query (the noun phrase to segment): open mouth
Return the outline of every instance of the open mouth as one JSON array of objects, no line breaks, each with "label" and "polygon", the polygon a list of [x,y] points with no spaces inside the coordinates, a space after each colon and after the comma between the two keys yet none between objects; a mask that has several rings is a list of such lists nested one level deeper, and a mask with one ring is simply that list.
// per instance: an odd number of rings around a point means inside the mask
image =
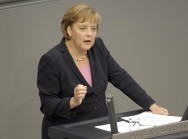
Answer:
[{"label": "open mouth", "polygon": [[90,41],[92,40],[86,40],[83,42],[88,43],[92,42]]}]

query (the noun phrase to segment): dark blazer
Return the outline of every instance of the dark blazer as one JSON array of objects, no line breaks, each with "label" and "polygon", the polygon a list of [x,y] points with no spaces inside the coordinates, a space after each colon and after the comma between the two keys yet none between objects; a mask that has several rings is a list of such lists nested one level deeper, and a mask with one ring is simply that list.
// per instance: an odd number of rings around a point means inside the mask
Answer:
[{"label": "dark blazer", "polygon": [[[154,103],[154,100],[149,96],[144,91],[125,70],[120,67],[118,63],[114,60],[105,46],[101,38],[96,38],[94,45],[88,52],[88,58],[89,58],[92,77],[92,87],[88,84],[75,64],[65,44],[64,39],[56,46],[43,55],[40,60],[38,67],[38,77],[37,82],[41,104],[41,111],[45,116],[43,120],[43,139],[47,139],[47,128],[53,125],[69,123],[95,118],[107,115],[107,109],[105,99],[105,91],[106,91],[108,82],[112,83],[115,87],[119,89],[131,99],[139,105],[146,110]],[[87,93],[81,105],[71,110],[70,107],[70,99],[73,95],[74,89],[77,84],[82,84],[88,86]]]}]

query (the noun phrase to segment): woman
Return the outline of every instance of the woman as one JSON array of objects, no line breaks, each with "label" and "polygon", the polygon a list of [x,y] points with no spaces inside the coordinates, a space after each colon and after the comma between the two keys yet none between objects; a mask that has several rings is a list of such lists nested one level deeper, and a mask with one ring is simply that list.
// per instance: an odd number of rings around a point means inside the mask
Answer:
[{"label": "woman", "polygon": [[61,42],[46,53],[41,58],[38,67],[38,78],[37,82],[41,104],[41,111],[44,115],[42,127],[42,139],[48,139],[47,130],[50,126],[75,122],[105,116],[107,115],[107,108],[105,100],[105,91],[106,91],[108,82],[112,83],[115,87],[119,89],[136,103],[146,110],[150,110],[154,113],[168,115],[168,110],[159,106],[155,102],[134,80],[113,58],[105,46],[101,38],[96,37],[99,28],[100,16],[93,8],[85,4],[79,4],[68,9],[64,15],[61,25],[61,29],[64,36]]}]

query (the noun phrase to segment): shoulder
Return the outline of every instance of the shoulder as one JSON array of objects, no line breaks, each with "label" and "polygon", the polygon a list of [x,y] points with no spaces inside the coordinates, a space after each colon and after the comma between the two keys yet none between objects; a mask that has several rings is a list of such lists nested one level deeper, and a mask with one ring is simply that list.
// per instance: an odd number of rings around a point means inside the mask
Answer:
[{"label": "shoulder", "polygon": [[57,60],[55,59],[59,59],[58,58],[61,54],[60,49],[59,51],[60,44],[58,44],[52,47],[52,48],[48,50],[44,53],[42,55],[39,60],[39,64],[44,63],[53,63]]},{"label": "shoulder", "polygon": [[97,49],[102,50],[106,49],[106,47],[104,43],[102,38],[98,37],[96,37],[94,45],[94,49]]},{"label": "shoulder", "polygon": [[96,37],[95,42],[94,46],[95,45],[100,45],[98,46],[104,47],[105,45],[102,38],[100,37]]},{"label": "shoulder", "polygon": [[62,41],[51,48],[46,51],[42,56],[43,57],[47,57],[45,56],[50,57],[55,57],[53,58],[57,57],[61,56],[61,55],[65,50],[65,44],[63,40]]},{"label": "shoulder", "polygon": [[102,38],[100,37],[96,37],[93,49],[98,50],[102,52],[108,53],[108,50]]},{"label": "shoulder", "polygon": [[54,56],[58,54],[59,53],[60,53],[59,49],[58,49],[60,46],[60,44],[57,44],[57,45],[48,50],[45,54],[44,52],[44,55],[49,55]]}]

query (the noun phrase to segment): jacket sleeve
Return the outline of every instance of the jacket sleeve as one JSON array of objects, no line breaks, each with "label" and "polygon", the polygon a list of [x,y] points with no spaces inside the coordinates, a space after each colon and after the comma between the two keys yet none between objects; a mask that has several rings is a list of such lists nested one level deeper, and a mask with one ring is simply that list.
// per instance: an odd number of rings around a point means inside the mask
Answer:
[{"label": "jacket sleeve", "polygon": [[60,94],[60,85],[58,68],[52,56],[48,54],[46,54],[41,57],[38,67],[37,84],[37,86],[39,90],[39,94],[41,101],[41,112],[46,115],[51,116],[66,118],[70,119],[72,114],[70,107],[70,97],[67,97],[61,98],[59,94]]},{"label": "jacket sleeve", "polygon": [[143,108],[143,109],[148,110],[151,105],[152,104],[156,102],[146,93],[144,89],[142,89],[140,85],[122,68],[120,66],[114,59],[110,54],[110,53],[105,46],[102,40],[102,39],[99,38],[99,41],[100,45],[104,47],[104,53],[106,58],[108,73],[108,78],[109,82],[113,84],[115,87],[119,89],[131,99],[136,103]]}]

